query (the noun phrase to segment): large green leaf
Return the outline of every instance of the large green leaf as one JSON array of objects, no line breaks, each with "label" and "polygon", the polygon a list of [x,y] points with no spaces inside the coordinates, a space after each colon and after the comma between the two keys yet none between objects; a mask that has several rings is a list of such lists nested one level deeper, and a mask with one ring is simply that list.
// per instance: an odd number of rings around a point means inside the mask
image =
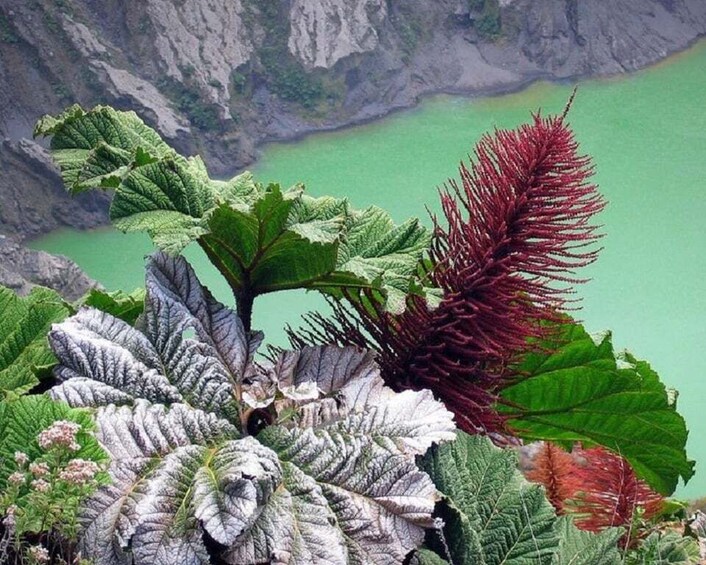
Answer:
[{"label": "large green leaf", "polygon": [[209,231],[201,238],[200,243],[208,255],[233,286],[255,295],[278,290],[306,287],[335,269],[338,243],[344,225],[346,202],[332,199],[314,199],[303,195],[299,186],[283,192],[278,185],[269,185],[250,206],[238,208],[227,204],[218,205],[210,214],[208,222]]},{"label": "large green leaf", "polygon": [[86,112],[75,105],[57,118],[46,116],[37,124],[35,135],[52,136],[51,149],[68,189],[73,193],[95,188],[116,189],[109,214],[116,227],[124,231],[146,231],[160,249],[175,254],[196,240],[228,281],[238,300],[248,326],[251,301],[259,294],[292,288],[309,288],[358,300],[362,289],[373,291],[389,310],[404,310],[406,294],[421,291],[421,285],[416,282],[418,266],[430,244],[430,232],[413,219],[396,227],[388,214],[377,208],[352,211],[345,200],[305,196],[301,185],[285,191],[277,185],[264,186],[255,182],[249,172],[225,181],[211,180],[199,157],[185,158],[177,153],[133,113],[100,106]]},{"label": "large green leaf", "polygon": [[341,273],[348,274],[368,283],[377,282],[376,286],[384,291],[387,299],[386,305],[388,310],[399,313],[405,309],[405,297],[413,291],[419,265],[425,251],[429,249],[431,238],[431,233],[414,218],[396,227],[388,213],[378,207],[371,207],[364,210],[353,211],[349,214],[344,238],[339,249],[336,265],[336,274],[315,283],[316,288],[324,289],[335,296],[341,296],[341,285],[338,278]]},{"label": "large green leaf", "polygon": [[10,391],[19,394],[26,392],[39,382],[37,374],[45,371],[55,363],[55,359],[48,346],[46,335],[52,323],[61,321],[71,313],[68,306],[56,292],[43,288],[35,288],[27,298],[20,298],[7,288],[0,287],[0,357],[0,398]]},{"label": "large green leaf", "polygon": [[582,442],[584,446],[601,445],[618,453],[629,461],[638,475],[661,493],[670,494],[675,490],[680,476],[686,481],[693,475],[693,462],[687,459],[685,448],[687,433],[686,425],[657,375],[646,363],[626,354],[615,357],[609,333],[595,342],[580,325],[568,324],[561,330],[561,346],[553,352],[530,353],[515,370],[529,377],[502,391],[502,401],[498,409],[509,418],[508,425],[517,436],[532,440],[551,440],[565,443]]},{"label": "large green leaf", "polygon": [[116,192],[110,211],[110,217],[118,228],[124,231],[147,231],[162,249],[177,252],[204,232],[202,215],[214,205],[210,181],[199,158],[186,159],[179,155],[132,112],[120,112],[109,107],[99,106],[88,112],[75,105],[57,118],[46,116],[40,120],[35,129],[35,135],[52,136],[51,145],[53,157],[59,166],[66,186],[73,193],[96,188],[113,188]]},{"label": "large green leaf", "polygon": [[440,508],[440,515],[445,524],[442,531],[446,547],[438,548],[441,555],[448,549],[454,563],[476,563],[480,565],[498,565],[502,563],[525,564],[550,564],[559,543],[559,537],[554,527],[556,519],[553,508],[544,496],[543,489],[524,480],[517,468],[516,453],[496,448],[487,438],[459,433],[455,442],[433,448],[422,460],[422,468],[427,471],[445,499]]},{"label": "large green leaf", "polygon": [[450,563],[442,558],[431,550],[423,548],[416,552],[411,562],[412,565],[447,565]]},{"label": "large green leaf", "polygon": [[34,136],[52,136],[51,144],[52,154],[59,167],[66,186],[73,193],[101,187],[106,188],[117,188],[122,178],[130,169],[155,159],[175,155],[174,151],[163,141],[155,131],[144,124],[134,112],[121,112],[105,106],[98,106],[86,113],[79,105],[74,105],[57,117],[45,116],[36,124]]},{"label": "large green leaf", "polygon": [[190,169],[190,164],[181,158],[167,158],[135,168],[125,175],[117,189],[110,210],[110,216],[116,227],[124,232],[137,231],[146,231],[160,248],[170,252],[177,253],[190,243],[206,232],[204,215],[214,204],[208,181]]},{"label": "large green leaf", "polygon": [[556,528],[560,536],[559,548],[552,561],[552,565],[621,565],[622,559],[617,545],[624,531],[620,528],[609,528],[597,535],[577,528],[570,517],[565,516],[558,519]]},{"label": "large green leaf", "polygon": [[700,553],[699,544],[694,538],[682,535],[675,531],[654,531],[633,549],[627,553],[624,563],[628,565],[697,565],[703,563]]},{"label": "large green leaf", "polygon": [[138,317],[142,312],[144,308],[144,303],[145,293],[143,289],[137,289],[129,293],[121,290],[110,292],[93,288],[82,300],[81,304],[86,306],[93,307],[97,309],[110,314],[130,324],[134,324]]}]

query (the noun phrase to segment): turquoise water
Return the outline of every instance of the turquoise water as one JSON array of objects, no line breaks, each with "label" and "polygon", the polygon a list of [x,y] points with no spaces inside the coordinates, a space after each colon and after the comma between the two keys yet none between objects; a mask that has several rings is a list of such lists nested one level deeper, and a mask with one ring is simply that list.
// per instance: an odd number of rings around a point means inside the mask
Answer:
[{"label": "turquoise water", "polygon": [[[688,498],[706,494],[706,434],[706,235],[706,42],[646,71],[612,79],[583,81],[569,118],[584,151],[594,156],[596,180],[610,204],[599,220],[604,224],[604,250],[598,262],[582,273],[593,279],[578,290],[584,301],[580,316],[591,331],[612,329],[616,345],[649,360],[667,384],[680,390],[679,406],[691,429],[689,452],[699,463],[696,477],[677,494]],[[436,188],[452,175],[482,133],[496,127],[512,127],[528,119],[530,111],[561,112],[573,85],[538,83],[521,92],[492,98],[471,99],[447,96],[431,97],[415,108],[369,124],[336,132],[312,135],[298,142],[267,145],[254,171],[261,180],[276,180],[285,185],[304,180],[311,194],[347,196],[358,207],[376,204],[389,210],[398,222],[410,216],[427,217],[425,206],[437,209]],[[91,275],[109,287],[130,289],[142,283],[142,257],[151,250],[146,236],[125,236],[106,229],[89,232],[59,231],[32,243],[34,247],[71,256]],[[296,326],[300,313],[322,306],[321,298],[298,291],[263,297],[255,304],[254,326],[264,329],[270,342],[283,343],[283,320]],[[204,280],[222,300],[230,300],[227,288],[196,248],[186,251]]]}]

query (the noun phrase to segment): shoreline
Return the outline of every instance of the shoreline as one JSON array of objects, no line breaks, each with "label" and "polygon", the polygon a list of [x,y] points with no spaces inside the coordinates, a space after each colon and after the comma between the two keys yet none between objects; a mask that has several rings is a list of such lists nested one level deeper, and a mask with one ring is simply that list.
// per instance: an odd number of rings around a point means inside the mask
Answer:
[{"label": "shoreline", "polygon": [[466,89],[442,88],[421,92],[414,97],[411,103],[390,106],[378,113],[358,117],[354,116],[341,122],[307,127],[284,136],[265,136],[255,142],[255,158],[244,166],[234,169],[233,175],[245,171],[260,159],[265,146],[272,144],[292,144],[298,142],[311,135],[319,133],[330,133],[365,125],[417,107],[426,99],[441,95],[455,96],[467,99],[482,98],[495,98],[520,92],[541,81],[559,84],[573,83],[578,87],[580,82],[592,80],[611,80],[634,75],[670,62],[674,58],[686,54],[701,43],[706,43],[706,33],[693,39],[682,48],[672,51],[660,59],[640,68],[619,73],[607,74],[581,74],[564,77],[558,77],[550,73],[540,72],[525,76],[516,81],[492,86]]}]

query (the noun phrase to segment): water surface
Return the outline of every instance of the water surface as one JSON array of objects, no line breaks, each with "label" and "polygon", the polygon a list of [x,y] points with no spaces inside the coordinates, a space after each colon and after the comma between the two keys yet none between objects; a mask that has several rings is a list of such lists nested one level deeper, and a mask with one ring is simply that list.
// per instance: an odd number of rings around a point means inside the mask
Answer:
[{"label": "water surface", "polygon": [[[604,250],[598,262],[584,272],[594,280],[578,289],[584,301],[580,315],[591,332],[612,328],[615,344],[649,360],[667,384],[680,390],[679,406],[691,429],[689,452],[699,463],[696,477],[677,494],[686,497],[706,495],[706,252],[706,42],[645,71],[617,78],[583,81],[569,118],[584,151],[593,155],[597,173],[595,179],[610,204],[599,220],[605,225]],[[387,208],[398,222],[410,216],[426,217],[426,207],[437,210],[436,187],[455,174],[458,161],[465,158],[482,133],[496,127],[513,127],[528,119],[530,110],[561,112],[573,85],[538,83],[521,92],[497,97],[476,99],[442,96],[427,99],[418,107],[369,124],[336,132],[312,135],[298,142],[267,145],[254,171],[261,180],[275,180],[287,185],[303,180],[311,194],[346,196],[358,207],[374,204]],[[148,238],[138,235],[125,236],[106,229],[89,232],[58,231],[33,243],[35,247],[70,256],[107,287],[130,289],[142,283],[142,257],[151,251]],[[320,297],[296,291],[264,297],[255,305],[254,326],[264,329],[271,342],[284,343],[283,320],[296,325],[300,313],[322,305]],[[187,256],[197,263],[197,270],[220,299],[231,301],[227,288],[197,249],[188,249]]]}]

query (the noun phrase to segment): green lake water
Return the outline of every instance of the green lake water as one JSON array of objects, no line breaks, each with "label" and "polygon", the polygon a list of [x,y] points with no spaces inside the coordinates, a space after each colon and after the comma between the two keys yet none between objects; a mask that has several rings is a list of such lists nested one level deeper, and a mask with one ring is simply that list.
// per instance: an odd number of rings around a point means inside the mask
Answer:
[{"label": "green lake water", "polygon": [[[597,182],[610,204],[600,218],[605,227],[604,249],[598,262],[583,272],[593,280],[579,288],[584,310],[576,314],[592,332],[611,328],[615,344],[649,360],[669,386],[680,390],[679,407],[690,428],[689,453],[698,463],[696,477],[676,494],[687,498],[706,494],[706,41],[691,49],[645,71],[612,79],[582,81],[569,118],[584,151],[594,156]],[[537,83],[521,92],[489,98],[432,97],[412,110],[401,112],[376,122],[336,132],[311,135],[297,142],[266,145],[254,171],[262,181],[276,180],[285,185],[304,180],[311,195],[347,196],[357,208],[375,204],[389,210],[398,222],[410,216],[427,217],[425,206],[437,210],[436,187],[455,174],[458,161],[466,157],[482,133],[496,127],[513,127],[529,118],[530,111],[561,112],[573,85]],[[59,231],[32,242],[33,247],[67,255],[108,288],[131,289],[141,284],[143,258],[151,249],[147,236],[119,234],[107,228],[89,232]],[[318,295],[289,292],[261,298],[255,305],[254,327],[263,329],[271,342],[284,344],[283,321],[297,326],[300,313],[323,305]],[[197,272],[220,299],[231,302],[226,286],[197,249],[187,249],[187,256],[196,263]]]}]

